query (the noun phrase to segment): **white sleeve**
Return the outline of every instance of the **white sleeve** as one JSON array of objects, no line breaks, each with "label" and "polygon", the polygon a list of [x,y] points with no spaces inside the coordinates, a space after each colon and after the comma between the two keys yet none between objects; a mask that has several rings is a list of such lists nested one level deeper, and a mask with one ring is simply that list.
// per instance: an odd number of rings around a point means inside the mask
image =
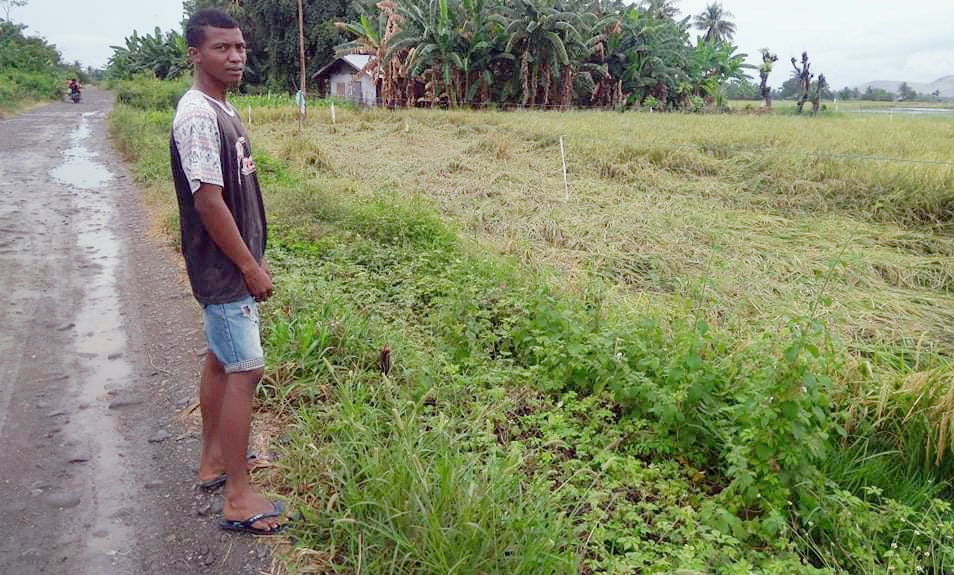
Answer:
[{"label": "white sleeve", "polygon": [[220,136],[215,112],[203,102],[196,105],[189,105],[177,113],[174,123],[173,133],[183,170],[190,183],[192,194],[197,191],[201,183],[224,186],[220,156]]}]

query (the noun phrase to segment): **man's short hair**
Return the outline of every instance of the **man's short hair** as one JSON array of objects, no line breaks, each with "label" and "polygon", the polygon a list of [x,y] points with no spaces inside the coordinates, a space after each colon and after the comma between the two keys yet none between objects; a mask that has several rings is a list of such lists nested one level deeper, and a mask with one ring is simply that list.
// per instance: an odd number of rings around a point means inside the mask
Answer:
[{"label": "man's short hair", "polygon": [[205,28],[209,26],[219,28],[230,29],[239,28],[239,24],[227,13],[217,8],[208,8],[199,11],[192,15],[187,22],[185,28],[186,41],[188,46],[199,48],[205,39]]}]

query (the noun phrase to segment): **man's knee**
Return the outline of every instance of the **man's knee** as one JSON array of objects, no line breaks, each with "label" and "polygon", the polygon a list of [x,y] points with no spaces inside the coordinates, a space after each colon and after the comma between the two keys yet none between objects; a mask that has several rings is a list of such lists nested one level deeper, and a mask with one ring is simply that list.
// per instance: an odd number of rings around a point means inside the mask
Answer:
[{"label": "man's knee", "polygon": [[206,354],[206,365],[208,369],[217,374],[225,374],[225,367],[219,360],[211,350],[208,350]]},{"label": "man's knee", "polygon": [[238,380],[247,385],[256,386],[260,380],[261,381],[264,375],[264,368],[256,368],[251,370],[229,373],[230,378]]},{"label": "man's knee", "polygon": [[250,401],[255,395],[258,383],[262,378],[264,369],[260,368],[256,368],[248,371],[235,372],[228,374],[226,382],[226,402],[233,401],[227,398],[243,397]]}]

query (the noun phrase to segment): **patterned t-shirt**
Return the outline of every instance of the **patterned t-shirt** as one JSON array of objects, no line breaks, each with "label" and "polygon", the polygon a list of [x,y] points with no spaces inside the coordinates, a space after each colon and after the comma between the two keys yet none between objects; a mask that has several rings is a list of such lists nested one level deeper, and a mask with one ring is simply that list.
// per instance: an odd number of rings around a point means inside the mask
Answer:
[{"label": "patterned t-shirt", "polygon": [[171,163],[179,206],[182,237],[182,249],[194,295],[201,304],[226,303],[244,298],[248,293],[242,273],[221,251],[208,234],[194,205],[194,195],[202,183],[222,186],[224,199],[248,248],[257,261],[261,261],[266,242],[267,230],[263,205],[250,145],[239,115],[231,105],[216,100],[197,90],[190,90],[179,100],[170,138]]}]

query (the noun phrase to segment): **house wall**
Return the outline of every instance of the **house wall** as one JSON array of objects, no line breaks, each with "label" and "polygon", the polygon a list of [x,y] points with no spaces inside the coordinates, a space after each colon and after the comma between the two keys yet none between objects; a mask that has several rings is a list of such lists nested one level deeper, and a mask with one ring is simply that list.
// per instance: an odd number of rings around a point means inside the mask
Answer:
[{"label": "house wall", "polygon": [[336,97],[347,98],[355,101],[359,101],[368,106],[376,106],[376,92],[374,84],[367,75],[362,75],[358,82],[354,82],[354,73],[350,71],[343,71],[334,73],[330,77],[330,95]]}]

